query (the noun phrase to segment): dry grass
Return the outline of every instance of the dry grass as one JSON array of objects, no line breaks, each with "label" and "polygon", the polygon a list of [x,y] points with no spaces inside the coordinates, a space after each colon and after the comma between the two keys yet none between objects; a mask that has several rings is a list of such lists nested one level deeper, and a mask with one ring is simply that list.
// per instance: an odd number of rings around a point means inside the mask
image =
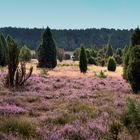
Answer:
[{"label": "dry grass", "polygon": [[[84,74],[80,73],[79,68],[79,62],[77,61],[74,62],[70,60],[66,60],[68,61],[64,61],[60,63],[61,62],[58,62],[58,66],[53,70],[51,70],[48,72],[49,76],[60,77],[69,77],[74,78],[83,77],[87,78],[85,77],[92,77],[94,76],[94,72],[98,73],[102,70],[107,72],[104,72],[110,77],[121,77],[123,71],[122,66],[118,66],[116,70],[116,72],[108,72],[107,67],[102,67],[93,65],[89,65],[88,68],[88,70],[86,74]],[[37,65],[37,60],[32,60],[30,64],[29,62],[27,65],[28,68],[31,66],[35,67],[34,68],[33,74],[40,75],[42,70],[42,69],[36,67]]]}]

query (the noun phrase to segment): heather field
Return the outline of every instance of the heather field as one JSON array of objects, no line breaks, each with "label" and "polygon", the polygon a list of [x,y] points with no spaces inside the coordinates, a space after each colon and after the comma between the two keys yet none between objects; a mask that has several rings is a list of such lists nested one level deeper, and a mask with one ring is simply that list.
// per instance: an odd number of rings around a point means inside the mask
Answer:
[{"label": "heather field", "polygon": [[[32,65],[34,68],[33,74],[23,87],[15,90],[6,89],[3,85],[3,79],[6,72],[6,68],[1,68],[0,77],[1,77],[0,84],[0,140],[23,140],[27,139],[32,140],[101,140],[110,139],[111,134],[110,129],[110,125],[115,121],[119,120],[123,110],[126,106],[126,103],[129,97],[130,98],[140,101],[140,96],[131,93],[131,89],[129,85],[122,77],[122,67],[118,65],[116,72],[108,72],[106,67],[101,67],[92,65],[88,67],[88,72],[85,74],[80,73],[78,65],[78,62],[66,61],[59,63],[55,69],[48,71],[45,69],[40,69],[36,67],[38,61],[34,59],[28,65]],[[128,131],[124,129],[119,133],[118,138],[121,140],[131,140],[132,136],[128,132]],[[102,79],[97,76],[102,69],[108,77]]]}]

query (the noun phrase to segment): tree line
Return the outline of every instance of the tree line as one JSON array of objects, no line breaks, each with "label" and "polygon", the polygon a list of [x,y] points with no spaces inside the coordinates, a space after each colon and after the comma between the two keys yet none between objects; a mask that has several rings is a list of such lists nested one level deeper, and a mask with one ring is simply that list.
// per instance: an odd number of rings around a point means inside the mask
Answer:
[{"label": "tree line", "polygon": [[[133,31],[132,29],[130,30],[122,30],[108,29],[104,28],[100,29],[90,28],[92,29],[88,29],[70,30],[72,29],[66,30],[52,30],[52,33],[54,37],[56,43],[56,47],[65,49],[67,51],[72,51],[79,47],[82,43],[83,44],[88,48],[91,47],[95,45],[99,48],[100,48],[107,43],[109,39],[113,47],[113,49],[119,48],[123,48],[125,45],[129,45],[130,41],[130,38]],[[7,35],[11,35],[14,39],[18,40],[19,45],[20,47],[26,44],[28,45],[30,49],[35,50],[38,46],[39,45],[42,34],[42,32],[46,29],[41,29],[33,28],[35,29],[22,28],[18,28],[6,27],[4,28],[0,28],[0,31],[4,34],[5,38]]]}]

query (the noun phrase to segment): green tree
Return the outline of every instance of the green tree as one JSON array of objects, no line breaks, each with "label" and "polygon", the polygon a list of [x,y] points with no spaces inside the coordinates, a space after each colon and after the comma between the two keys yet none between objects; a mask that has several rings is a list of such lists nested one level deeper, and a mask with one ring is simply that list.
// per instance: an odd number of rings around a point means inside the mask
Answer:
[{"label": "green tree", "polygon": [[131,42],[132,46],[126,48],[124,53],[123,60],[123,78],[127,80],[128,80],[128,76],[127,71],[129,66],[129,62],[131,50],[136,44],[138,48],[140,44],[140,29],[138,28],[136,28],[133,33],[131,37]]},{"label": "green tree", "polygon": [[73,60],[76,61],[77,60],[78,61],[79,60],[80,52],[80,48],[79,48],[75,49],[75,50],[73,54]]},{"label": "green tree", "polygon": [[28,74],[26,76],[26,70],[25,63],[21,63],[20,67],[19,64],[19,51],[20,53],[18,45],[10,36],[7,37],[8,53],[8,73],[6,79],[6,85],[9,87],[13,87],[22,86],[28,79],[31,75],[33,70],[33,67],[31,67]]},{"label": "green tree", "polygon": [[114,56],[113,55],[112,45],[109,43],[108,42],[106,53],[106,57]]},{"label": "green tree", "polygon": [[20,61],[25,61],[26,62],[30,61],[32,57],[30,49],[25,45],[20,49],[20,52],[19,57]]},{"label": "green tree", "polygon": [[132,47],[131,47],[129,51],[129,57],[128,66],[126,70],[126,75],[127,79],[129,82],[131,86],[134,93],[138,93],[136,92],[140,91],[140,69],[139,71],[140,65],[140,44],[139,46],[137,45]]},{"label": "green tree", "polygon": [[123,50],[121,48],[117,48],[115,52],[115,55],[117,55],[121,57],[123,56]]},{"label": "green tree", "polygon": [[107,64],[108,70],[109,71],[115,71],[116,69],[116,63],[114,57],[109,57],[108,62],[108,66]]},{"label": "green tree", "polygon": [[140,45],[140,31],[139,27],[135,29],[131,37],[131,44],[132,46],[139,45]]},{"label": "green tree", "polygon": [[1,66],[5,66],[6,65],[8,60],[7,61],[8,57],[7,54],[8,56],[8,50],[6,41],[3,35],[0,33],[0,64]]},{"label": "green tree", "polygon": [[39,60],[38,66],[44,68],[50,68],[52,69],[56,67],[57,63],[57,52],[55,42],[53,38],[53,36],[49,27],[47,27],[47,28],[44,32],[42,37],[42,41],[37,51],[38,57],[38,62]]},{"label": "green tree", "polygon": [[80,57],[80,63],[79,64],[80,70],[82,73],[86,73],[87,69],[87,58],[85,48],[82,44],[81,46]]}]

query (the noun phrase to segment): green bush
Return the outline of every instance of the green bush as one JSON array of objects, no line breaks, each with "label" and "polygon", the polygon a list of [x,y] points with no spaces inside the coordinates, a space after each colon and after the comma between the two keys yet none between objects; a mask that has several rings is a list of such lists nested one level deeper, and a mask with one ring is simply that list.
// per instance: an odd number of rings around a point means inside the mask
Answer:
[{"label": "green bush", "polygon": [[87,69],[87,58],[84,46],[82,45],[81,45],[80,58],[80,65],[79,63],[80,70],[82,73],[86,73]]},{"label": "green bush", "polygon": [[126,51],[123,57],[123,78],[126,80],[128,80],[127,74],[127,70],[129,63],[129,58],[130,46]]},{"label": "green bush", "polygon": [[121,56],[117,55],[114,55],[114,56],[116,63],[120,65],[121,63],[122,65],[122,61],[123,61]]},{"label": "green bush", "polygon": [[91,56],[88,60],[88,64],[92,64],[96,65],[96,62],[94,58],[92,57]]},{"label": "green bush", "polygon": [[101,61],[101,66],[104,67],[105,65],[105,60],[103,58]]},{"label": "green bush", "polygon": [[64,56],[65,61],[66,60],[70,60],[71,58],[70,54],[67,54],[67,52]]},{"label": "green bush", "polygon": [[101,70],[99,74],[97,76],[101,79],[105,79],[107,76],[104,71]]},{"label": "green bush", "polygon": [[127,107],[124,111],[121,116],[121,121],[123,125],[127,128],[130,133],[131,134],[135,134],[133,133],[138,132],[139,134],[140,130],[140,105],[135,101],[131,99],[128,99]]},{"label": "green bush", "polygon": [[115,71],[116,69],[116,63],[113,57],[109,57],[108,62],[108,66],[107,64],[108,70],[109,71]]},{"label": "green bush", "polygon": [[19,58],[20,61],[25,61],[26,62],[30,61],[32,57],[30,49],[25,45],[23,45],[25,46],[20,49]]},{"label": "green bush", "polygon": [[12,116],[14,117],[0,117],[0,132],[11,134],[17,135],[21,135],[21,136],[29,138],[30,137],[34,135],[35,133],[36,128],[35,124],[33,125],[32,121],[26,118],[19,118]]},{"label": "green bush", "polygon": [[131,47],[129,54],[129,58],[128,65],[126,71],[126,75],[127,79],[129,82],[131,86],[134,93],[138,93],[136,92],[140,91],[140,68],[139,70],[140,66],[140,44],[139,46],[135,46]]}]

